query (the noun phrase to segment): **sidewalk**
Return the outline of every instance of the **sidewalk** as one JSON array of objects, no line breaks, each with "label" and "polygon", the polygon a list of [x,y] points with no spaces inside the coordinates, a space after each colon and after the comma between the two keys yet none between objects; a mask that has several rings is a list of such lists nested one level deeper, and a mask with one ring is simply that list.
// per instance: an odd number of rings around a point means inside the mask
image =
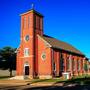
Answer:
[{"label": "sidewalk", "polygon": [[[0,80],[0,85],[15,85],[13,86],[20,85],[25,85],[38,86],[46,86],[59,85],[54,83],[56,82],[37,82],[33,83],[29,80]],[[59,83],[60,86],[63,86],[63,83]]]},{"label": "sidewalk", "polygon": [[25,90],[23,89],[28,90],[32,89],[31,90],[33,89],[37,89],[38,88],[39,89],[40,87],[41,90],[45,88],[44,87],[48,89],[49,87],[50,89],[51,90],[52,90],[53,87],[53,90],[56,88],[61,88],[59,89],[64,90],[64,88],[68,88],[73,86],[74,88],[75,84],[72,84],[64,85],[64,82],[60,83],[50,82],[33,82],[29,80],[0,80],[0,90],[10,90],[8,89],[13,90]]},{"label": "sidewalk", "polygon": [[0,86],[1,84],[10,85],[24,85],[28,83],[24,80],[0,80]]}]

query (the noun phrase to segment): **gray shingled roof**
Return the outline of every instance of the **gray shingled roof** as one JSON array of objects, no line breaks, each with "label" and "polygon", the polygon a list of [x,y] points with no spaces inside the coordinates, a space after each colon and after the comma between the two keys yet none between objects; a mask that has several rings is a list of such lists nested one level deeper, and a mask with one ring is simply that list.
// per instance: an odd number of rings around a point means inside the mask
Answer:
[{"label": "gray shingled roof", "polygon": [[69,52],[75,53],[81,55],[85,55],[82,53],[74,47],[71,45],[65,42],[57,40],[57,39],[44,35],[42,36],[41,36],[44,40],[48,42],[53,48],[61,49]]}]

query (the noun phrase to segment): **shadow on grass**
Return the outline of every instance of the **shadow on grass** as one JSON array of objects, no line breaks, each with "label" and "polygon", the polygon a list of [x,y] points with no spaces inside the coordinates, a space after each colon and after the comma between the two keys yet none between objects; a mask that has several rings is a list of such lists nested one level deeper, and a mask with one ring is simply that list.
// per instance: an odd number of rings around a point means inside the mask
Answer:
[{"label": "shadow on grass", "polygon": [[[43,79],[45,80],[36,79],[30,82],[31,81],[27,81],[27,84],[26,85],[22,85],[21,88],[23,86],[24,86],[23,90],[56,90],[54,89],[59,90],[71,90],[69,89],[76,90],[90,90],[90,77],[86,77],[84,78],[73,78],[70,80],[63,80],[65,81],[58,79]],[[49,86],[45,86],[39,85],[41,86],[34,86],[34,87],[30,84],[37,83],[40,82],[40,83],[45,82],[49,82],[47,83],[51,82],[49,83],[54,82],[53,85]],[[7,90],[16,90],[21,87],[19,86],[13,86],[15,87],[10,86],[12,87],[5,87],[8,88],[12,88]],[[63,84],[61,87],[60,84],[61,84],[63,83]]]},{"label": "shadow on grass", "polygon": [[[2,90],[71,90],[69,89],[74,90],[90,90],[90,86],[88,85],[82,85],[84,86],[78,85],[69,87],[61,86],[42,86],[36,87],[32,87],[29,85],[30,86],[24,85],[26,86],[23,85],[21,86],[16,86],[12,87],[14,86],[8,87],[0,88]],[[21,87],[25,86],[24,87],[24,88]]]},{"label": "shadow on grass", "polygon": [[[90,77],[87,77],[83,78],[75,78],[77,79],[73,78],[71,80],[59,81],[58,81],[51,86],[47,86],[35,87],[30,87],[23,90],[31,90],[29,89],[34,90],[71,90],[69,89],[74,90],[90,90]],[[59,86],[60,83],[63,83],[63,86]],[[58,84],[58,85],[57,86],[57,84]]]},{"label": "shadow on grass", "polygon": [[35,83],[33,84],[37,83],[42,82],[47,82],[47,79],[42,79],[44,80],[40,79],[35,79],[31,81],[25,81],[27,82],[27,86],[28,85]]},{"label": "shadow on grass", "polygon": [[74,90],[90,90],[90,86],[89,85],[85,85],[81,86],[82,85],[78,85],[70,87],[58,86],[50,86],[38,87],[30,87],[22,90],[71,90],[69,89]]},{"label": "shadow on grass", "polygon": [[65,84],[70,83],[75,84],[75,83],[79,85],[90,85],[90,77],[87,77],[83,78],[78,78],[65,81]]},{"label": "shadow on grass", "polygon": [[90,77],[87,77],[83,78],[75,78],[77,79],[73,78],[69,80],[63,81],[59,81],[54,84],[64,83],[63,84],[63,86],[74,85],[82,85],[80,86],[86,85],[90,85]]},{"label": "shadow on grass", "polygon": [[7,79],[11,77],[9,76],[0,76],[0,80],[5,79]]},{"label": "shadow on grass", "polygon": [[27,81],[27,85],[29,85],[35,83],[42,83],[40,82],[45,83],[51,83],[56,84],[63,83],[64,86],[70,84],[83,85],[90,85],[90,77],[85,77],[83,78],[73,78],[69,80],[65,80],[55,79],[42,79],[44,80],[40,79],[36,79],[31,81]]},{"label": "shadow on grass", "polygon": [[35,79],[31,81],[25,81],[29,84],[38,83],[57,83],[60,82],[58,83],[62,82],[67,81],[59,78],[58,79],[56,78],[53,79]]}]

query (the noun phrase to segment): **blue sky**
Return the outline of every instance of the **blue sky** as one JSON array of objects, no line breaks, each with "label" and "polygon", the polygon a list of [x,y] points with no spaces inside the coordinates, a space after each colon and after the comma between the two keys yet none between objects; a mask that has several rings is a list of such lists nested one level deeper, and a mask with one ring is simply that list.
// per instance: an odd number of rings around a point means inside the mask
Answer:
[{"label": "blue sky", "polygon": [[67,42],[71,44],[81,51],[82,52],[88,57],[90,58],[90,0],[0,0],[0,48],[7,46],[18,47],[20,42],[20,14],[27,11],[31,9],[31,3],[33,3],[35,4],[35,8],[36,10],[44,15],[44,30],[45,34],[52,36],[60,40]]}]

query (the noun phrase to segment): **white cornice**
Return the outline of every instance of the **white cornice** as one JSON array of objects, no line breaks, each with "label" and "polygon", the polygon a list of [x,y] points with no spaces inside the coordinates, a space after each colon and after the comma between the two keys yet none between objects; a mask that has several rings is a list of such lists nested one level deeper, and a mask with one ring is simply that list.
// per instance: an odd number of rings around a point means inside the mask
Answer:
[{"label": "white cornice", "polygon": [[47,44],[48,44],[49,47],[52,47],[50,44],[39,35],[36,35]]}]

